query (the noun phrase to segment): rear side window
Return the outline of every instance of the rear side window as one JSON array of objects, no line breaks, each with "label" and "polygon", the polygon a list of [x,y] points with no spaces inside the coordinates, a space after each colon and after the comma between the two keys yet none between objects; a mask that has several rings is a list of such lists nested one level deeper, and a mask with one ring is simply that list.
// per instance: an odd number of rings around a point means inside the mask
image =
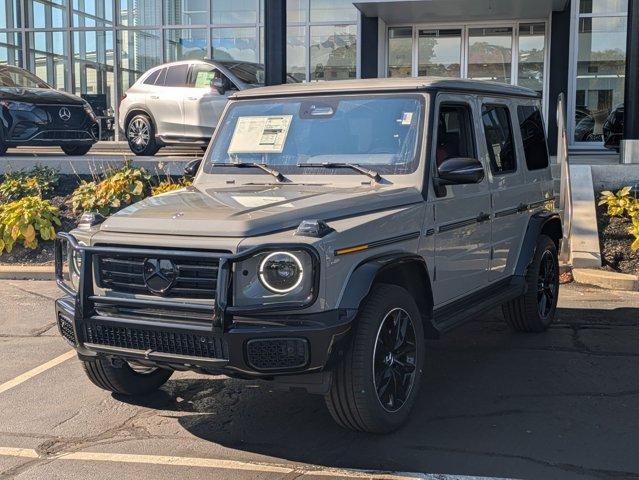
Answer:
[{"label": "rear side window", "polygon": [[508,108],[504,106],[488,105],[482,106],[482,117],[487,145],[488,154],[490,158],[491,168],[494,174],[502,174],[516,171],[516,164],[515,147],[513,137],[512,127]]},{"label": "rear side window", "polygon": [[163,69],[158,69],[150,74],[144,81],[143,83],[149,85],[154,85],[156,82],[159,75],[162,70]]},{"label": "rear side window", "polygon": [[542,116],[538,108],[534,106],[519,106],[517,110],[525,156],[526,163],[528,170],[535,170],[547,168],[549,163],[547,144],[543,124]]},{"label": "rear side window", "polygon": [[183,64],[179,65],[168,67],[165,80],[163,86],[182,87],[186,86],[187,82],[188,64]]},{"label": "rear side window", "polygon": [[473,132],[471,111],[469,105],[459,104],[441,104],[438,122],[436,161],[438,168],[442,162],[450,158],[465,157],[476,158]]}]

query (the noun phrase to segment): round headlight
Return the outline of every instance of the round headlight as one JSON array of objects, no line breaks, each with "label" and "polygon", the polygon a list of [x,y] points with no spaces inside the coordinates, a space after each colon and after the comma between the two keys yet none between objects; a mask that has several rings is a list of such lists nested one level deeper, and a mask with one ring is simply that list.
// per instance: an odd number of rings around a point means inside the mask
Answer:
[{"label": "round headlight", "polygon": [[301,261],[294,254],[287,252],[274,252],[265,257],[260,265],[259,274],[260,280],[265,287],[271,291],[277,293],[287,293],[292,291],[299,286],[303,278],[303,269]]}]

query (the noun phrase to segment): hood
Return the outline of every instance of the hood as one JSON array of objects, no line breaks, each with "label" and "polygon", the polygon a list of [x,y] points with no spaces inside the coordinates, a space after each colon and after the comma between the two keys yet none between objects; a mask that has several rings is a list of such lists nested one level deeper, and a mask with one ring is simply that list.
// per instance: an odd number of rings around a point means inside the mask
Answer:
[{"label": "hood", "polygon": [[303,219],[321,219],[329,222],[334,219],[421,202],[423,198],[417,189],[404,187],[375,187],[341,188],[326,186],[290,185],[252,185],[230,189],[220,188],[190,188],[146,199],[124,209],[110,217],[102,224],[100,230],[106,232],[223,237],[250,237],[296,228]]},{"label": "hood", "polygon": [[40,88],[0,87],[0,99],[25,102],[29,103],[57,105],[61,104],[70,105],[82,105],[83,101],[80,97],[64,92],[52,89]]}]

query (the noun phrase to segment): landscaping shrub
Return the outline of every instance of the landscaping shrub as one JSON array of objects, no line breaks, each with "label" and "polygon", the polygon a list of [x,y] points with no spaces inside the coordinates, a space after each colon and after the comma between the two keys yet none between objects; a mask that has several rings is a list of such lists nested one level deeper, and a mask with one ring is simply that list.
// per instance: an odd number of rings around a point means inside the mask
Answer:
[{"label": "landscaping shrub", "polygon": [[639,250],[639,200],[637,197],[636,192],[632,193],[632,187],[626,186],[615,193],[608,191],[603,191],[600,196],[599,205],[606,205],[608,215],[614,217],[627,218],[632,222],[632,226],[628,230],[630,234],[634,237],[631,247],[634,250]]},{"label": "landscaping shrub", "polygon": [[123,168],[115,171],[100,182],[82,182],[78,188],[74,191],[71,197],[71,204],[74,211],[96,211],[106,216],[119,210],[146,197],[150,192],[150,177],[144,169],[132,167],[126,164]]},{"label": "landscaping shrub", "polygon": [[157,185],[152,188],[152,195],[154,196],[173,191],[184,188],[188,186],[192,185],[192,181],[185,178],[181,178],[178,182],[174,182],[170,177],[165,180],[160,181]]},{"label": "landscaping shrub", "polygon": [[5,174],[4,180],[0,185],[0,197],[3,201],[8,202],[18,200],[24,197],[34,196],[38,196],[42,198],[48,198],[53,192],[59,181],[59,175],[57,171],[49,167],[43,166],[37,166],[30,170],[14,172]]},{"label": "landscaping shrub", "polygon": [[16,242],[22,242],[25,248],[35,249],[38,245],[38,237],[45,241],[54,239],[56,234],[55,227],[61,224],[57,209],[48,201],[36,196],[30,196],[5,204],[0,204],[0,254],[5,251],[10,253]]}]

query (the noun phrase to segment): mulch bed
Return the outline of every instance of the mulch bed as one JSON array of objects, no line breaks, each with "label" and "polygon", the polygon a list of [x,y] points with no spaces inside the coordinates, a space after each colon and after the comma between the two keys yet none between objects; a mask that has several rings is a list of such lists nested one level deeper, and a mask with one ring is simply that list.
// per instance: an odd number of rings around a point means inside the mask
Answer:
[{"label": "mulch bed", "polygon": [[623,273],[639,275],[639,251],[633,251],[630,247],[633,241],[633,237],[628,233],[628,229],[631,225],[631,220],[624,218],[611,217],[607,214],[605,206],[598,206],[597,210],[598,226],[603,269]]}]

